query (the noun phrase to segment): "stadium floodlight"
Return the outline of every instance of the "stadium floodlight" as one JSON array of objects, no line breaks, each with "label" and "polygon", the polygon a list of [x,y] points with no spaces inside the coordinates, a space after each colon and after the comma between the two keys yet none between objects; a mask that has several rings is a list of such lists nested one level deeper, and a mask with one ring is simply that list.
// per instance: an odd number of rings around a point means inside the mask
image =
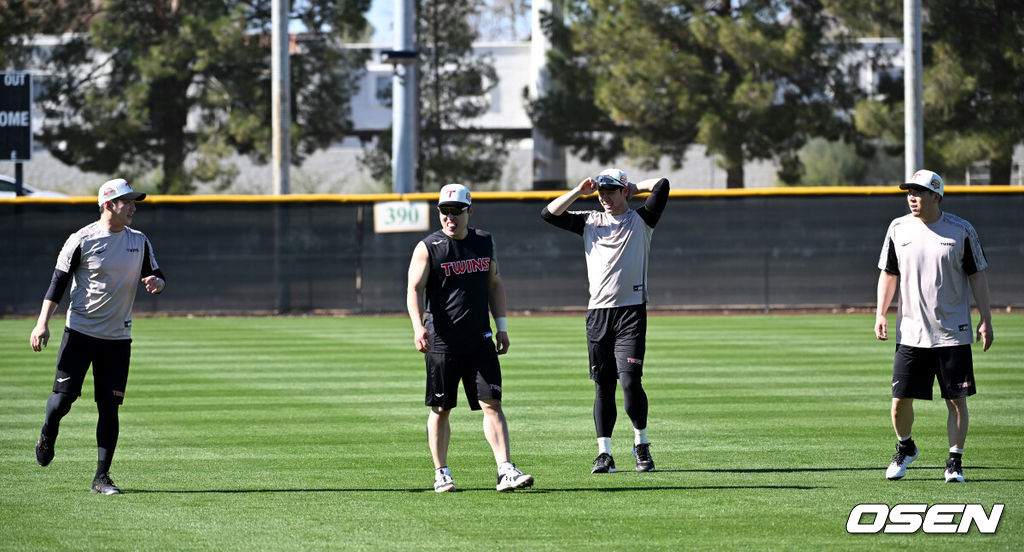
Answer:
[{"label": "stadium floodlight", "polygon": [[418,63],[418,51],[414,50],[381,50],[381,62],[395,66],[402,65],[410,65]]}]

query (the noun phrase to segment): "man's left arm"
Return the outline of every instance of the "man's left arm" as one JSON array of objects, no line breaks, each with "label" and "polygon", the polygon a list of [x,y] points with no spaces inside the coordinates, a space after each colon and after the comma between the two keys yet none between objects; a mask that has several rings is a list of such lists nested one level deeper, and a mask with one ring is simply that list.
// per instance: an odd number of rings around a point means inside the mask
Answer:
[{"label": "man's left arm", "polygon": [[158,294],[162,292],[166,285],[166,280],[156,261],[150,242],[146,238],[144,248],[143,265],[141,271],[141,281],[149,293]]},{"label": "man's left arm", "polygon": [[650,192],[650,194],[646,199],[644,205],[637,209],[638,215],[644,220],[648,227],[654,228],[658,221],[667,203],[670,189],[669,181],[664,178],[658,179],[648,179],[635,184],[631,182],[629,198],[638,193],[643,193]]},{"label": "man's left arm", "polygon": [[507,312],[505,292],[503,283],[500,276],[497,265],[497,260],[492,256],[489,273],[489,292],[488,299],[490,311],[494,319],[496,332],[495,337],[497,346],[496,350],[499,355],[507,353],[510,345],[508,334],[506,312]]},{"label": "man's left arm", "polygon": [[982,342],[983,346],[983,351],[987,351],[992,344],[994,337],[991,319],[989,288],[987,278],[987,269],[975,272],[969,276],[969,280],[972,293],[980,315],[980,319],[977,329],[976,341]]}]

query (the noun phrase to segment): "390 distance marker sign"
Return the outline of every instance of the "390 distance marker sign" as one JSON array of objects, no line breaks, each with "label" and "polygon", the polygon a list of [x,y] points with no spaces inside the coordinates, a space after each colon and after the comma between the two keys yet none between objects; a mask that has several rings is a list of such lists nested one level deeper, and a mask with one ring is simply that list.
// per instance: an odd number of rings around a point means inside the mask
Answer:
[{"label": "390 distance marker sign", "polygon": [[424,231],[430,228],[429,210],[427,202],[417,201],[392,201],[374,203],[374,230],[378,233]]}]

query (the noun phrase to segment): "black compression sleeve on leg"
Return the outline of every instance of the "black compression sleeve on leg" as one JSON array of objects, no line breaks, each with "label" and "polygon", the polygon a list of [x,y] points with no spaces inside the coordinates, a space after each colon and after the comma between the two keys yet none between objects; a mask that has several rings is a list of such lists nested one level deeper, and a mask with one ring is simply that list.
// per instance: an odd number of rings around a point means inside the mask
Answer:
[{"label": "black compression sleeve on leg", "polygon": [[108,472],[115,450],[119,433],[118,404],[110,402],[101,402],[97,404],[99,414],[96,433],[98,450],[97,477]]},{"label": "black compression sleeve on leg", "polygon": [[615,401],[616,385],[616,381],[612,380],[611,382],[603,384],[595,381],[594,417],[596,433],[598,438],[605,437],[611,437],[615,425],[617,414]]},{"label": "black compression sleeve on leg", "polygon": [[53,393],[48,399],[46,405],[46,415],[42,431],[48,438],[55,438],[58,434],[60,421],[70,410],[71,406],[77,397],[64,393]]},{"label": "black compression sleeve on leg", "polygon": [[634,428],[639,429],[643,429],[647,427],[648,408],[648,400],[641,383],[641,377],[629,372],[620,372],[619,377],[623,389],[624,399],[624,407],[633,424]]}]

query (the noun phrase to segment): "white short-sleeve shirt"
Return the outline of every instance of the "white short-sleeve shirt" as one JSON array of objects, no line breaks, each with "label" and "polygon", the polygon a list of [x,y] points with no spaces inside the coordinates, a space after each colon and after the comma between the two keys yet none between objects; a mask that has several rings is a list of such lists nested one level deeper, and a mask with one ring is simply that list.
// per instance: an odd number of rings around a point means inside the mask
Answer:
[{"label": "white short-sleeve shirt", "polygon": [[589,309],[617,307],[648,303],[647,277],[650,246],[653,230],[635,210],[630,209],[621,215],[615,216],[603,211],[586,211],[573,213],[586,216],[583,236],[589,284]]},{"label": "white short-sleeve shirt", "polygon": [[928,348],[971,344],[973,340],[970,306],[972,301],[968,276],[989,267],[978,236],[971,223],[952,214],[943,212],[939,220],[929,225],[910,214],[895,219],[890,223],[882,248],[877,268],[899,276],[899,304],[897,318],[897,343],[910,346]]},{"label": "white short-sleeve shirt", "polygon": [[71,274],[72,280],[66,326],[71,329],[99,339],[127,339],[131,337],[132,310],[140,278],[145,253],[150,255],[149,264],[152,269],[159,269],[147,237],[141,232],[125,227],[121,232],[111,232],[95,221],[69,236],[57,258],[56,269],[69,273],[76,249],[80,249],[80,262]]}]

